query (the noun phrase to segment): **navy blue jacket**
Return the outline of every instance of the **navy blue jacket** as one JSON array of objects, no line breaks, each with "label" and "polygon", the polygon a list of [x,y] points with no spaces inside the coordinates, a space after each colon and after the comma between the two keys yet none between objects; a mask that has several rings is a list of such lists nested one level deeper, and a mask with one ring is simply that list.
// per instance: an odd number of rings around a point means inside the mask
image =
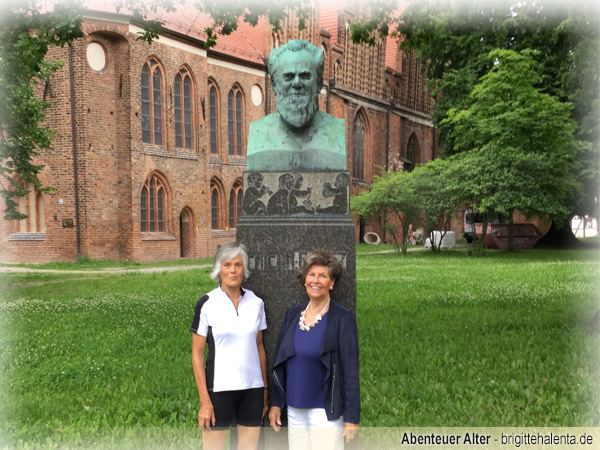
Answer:
[{"label": "navy blue jacket", "polygon": [[[329,308],[326,327],[321,348],[321,360],[326,368],[326,374],[324,382],[325,392],[325,402],[324,407],[328,420],[335,420],[343,415],[345,422],[358,424],[360,419],[359,355],[357,327],[355,318],[351,311],[337,303],[332,301]],[[286,363],[287,359],[295,355],[294,340],[295,329],[301,313],[306,307],[308,302],[288,309],[282,322],[278,338],[272,372],[272,381],[270,385],[270,405],[284,408],[286,397]]]}]

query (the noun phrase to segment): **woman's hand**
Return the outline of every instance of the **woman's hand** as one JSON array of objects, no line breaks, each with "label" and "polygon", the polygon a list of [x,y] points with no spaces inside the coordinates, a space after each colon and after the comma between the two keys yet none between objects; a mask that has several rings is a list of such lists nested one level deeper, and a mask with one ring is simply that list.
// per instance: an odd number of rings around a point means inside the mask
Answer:
[{"label": "woman's hand", "polygon": [[344,424],[344,430],[343,435],[345,438],[346,442],[348,442],[352,440],[355,436],[358,431],[359,427],[359,424],[355,424],[346,422]]},{"label": "woman's hand", "polygon": [[198,422],[203,431],[209,431],[212,424],[213,427],[216,423],[214,410],[207,387],[204,360],[206,337],[193,333],[192,336],[192,360],[194,375],[196,381],[201,407],[198,416]]},{"label": "woman's hand", "polygon": [[264,418],[269,408],[268,403],[268,391],[265,387],[264,392],[264,404],[262,416]]},{"label": "woman's hand", "polygon": [[281,408],[279,407],[274,407],[276,406],[272,407],[269,413],[269,418],[270,426],[277,432],[279,432],[281,428]]},{"label": "woman's hand", "polygon": [[262,418],[264,418],[268,410],[268,399],[267,376],[267,361],[266,352],[264,347],[263,336],[263,332],[262,330],[258,332],[257,339],[257,349],[259,357],[260,364],[262,376],[264,384],[264,404]]},{"label": "woman's hand", "polygon": [[200,410],[198,414],[198,422],[203,431],[209,431],[211,426],[215,426],[216,421],[215,417],[214,410],[212,403],[205,403],[203,402]]}]

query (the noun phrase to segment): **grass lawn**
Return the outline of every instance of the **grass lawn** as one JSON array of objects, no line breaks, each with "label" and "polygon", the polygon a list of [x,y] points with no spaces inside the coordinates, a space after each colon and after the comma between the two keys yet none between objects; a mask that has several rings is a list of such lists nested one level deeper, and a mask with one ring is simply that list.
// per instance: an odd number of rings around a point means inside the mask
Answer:
[{"label": "grass lawn", "polygon": [[[359,247],[357,260],[358,320],[361,357],[362,426],[600,426],[600,337],[588,329],[588,322],[599,307],[599,251],[518,251],[511,254],[489,251],[482,257],[469,257],[464,248],[435,254],[428,252],[370,254]],[[153,445],[198,448],[197,410],[199,405],[191,367],[189,327],[196,298],[214,287],[207,268],[172,272],[85,275],[49,274],[2,274],[0,308],[0,443],[28,448],[65,448],[87,444],[99,447],[146,448]]]}]

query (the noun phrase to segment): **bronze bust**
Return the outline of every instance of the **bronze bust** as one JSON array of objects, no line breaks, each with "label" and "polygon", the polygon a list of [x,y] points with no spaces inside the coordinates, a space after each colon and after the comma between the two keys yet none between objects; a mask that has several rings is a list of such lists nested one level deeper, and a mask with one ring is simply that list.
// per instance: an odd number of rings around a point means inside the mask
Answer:
[{"label": "bronze bust", "polygon": [[247,168],[252,171],[259,170],[285,171],[292,170],[346,170],[345,129],[344,121],[319,110],[318,96],[323,84],[324,56],[321,50],[308,42],[300,40],[292,40],[271,52],[269,59],[269,70],[276,99],[276,111],[260,120],[251,123],[247,151]]}]

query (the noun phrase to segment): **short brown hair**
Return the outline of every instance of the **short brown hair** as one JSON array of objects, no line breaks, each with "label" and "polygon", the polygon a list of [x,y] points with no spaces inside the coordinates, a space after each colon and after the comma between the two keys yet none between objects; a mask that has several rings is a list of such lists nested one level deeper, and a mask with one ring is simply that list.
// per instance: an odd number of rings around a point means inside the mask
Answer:
[{"label": "short brown hair", "polygon": [[302,285],[304,285],[306,277],[310,268],[314,265],[324,266],[328,268],[330,277],[334,282],[334,286],[341,276],[343,269],[342,265],[338,259],[330,252],[320,250],[316,250],[305,255],[302,266],[299,270],[297,278]]}]

